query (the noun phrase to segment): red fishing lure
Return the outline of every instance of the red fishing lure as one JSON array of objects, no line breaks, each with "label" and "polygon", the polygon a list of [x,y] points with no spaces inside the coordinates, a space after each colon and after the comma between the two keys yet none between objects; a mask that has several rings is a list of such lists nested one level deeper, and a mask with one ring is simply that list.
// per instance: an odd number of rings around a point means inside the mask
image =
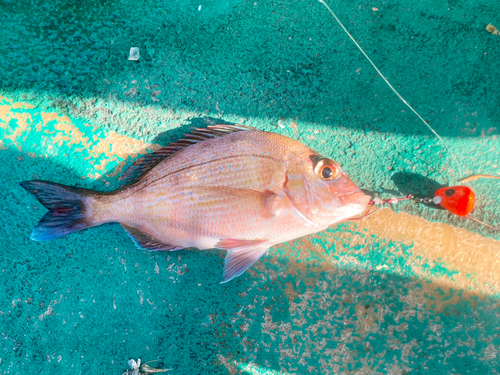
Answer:
[{"label": "red fishing lure", "polygon": [[[467,215],[474,209],[475,199],[475,194],[468,186],[452,186],[439,189],[436,192],[434,198],[414,198],[411,194],[405,197],[399,198],[384,199],[376,198],[369,202],[369,209],[363,216],[350,219],[353,220],[361,219],[374,213],[379,209],[370,212],[373,205],[394,204],[404,200],[412,199],[415,203],[432,203],[440,205],[455,215],[465,217],[482,224],[494,230],[499,230]],[[389,87],[408,108],[419,118],[440,141],[453,157],[458,167],[461,177],[461,166],[456,156],[439,135],[424,119],[399,93],[377,67],[327,4],[324,0],[319,0],[331,14],[340,26]],[[491,178],[500,179],[500,176],[480,175],[474,175],[460,181],[461,183],[475,180],[479,178]]]},{"label": "red fishing lure", "polygon": [[[475,194],[473,190],[467,186],[459,185],[457,186],[451,186],[438,189],[433,198],[415,198],[410,194],[405,197],[399,198],[393,197],[389,199],[382,199],[378,198],[372,199],[369,203],[369,208],[365,215],[358,218],[354,218],[354,220],[363,218],[369,216],[378,211],[380,207],[374,211],[370,212],[373,205],[395,204],[401,201],[410,199],[416,203],[433,203],[439,205],[455,215],[468,218],[492,229],[497,230],[498,229],[468,215],[473,211],[475,203]],[[498,176],[480,175],[473,175],[459,182],[466,182],[475,180],[479,178],[489,178],[500,179]]]},{"label": "red fishing lure", "polygon": [[465,186],[453,186],[449,187],[442,188],[436,191],[433,201],[454,214],[460,216],[466,216],[473,210],[475,202],[475,193],[469,187]]}]

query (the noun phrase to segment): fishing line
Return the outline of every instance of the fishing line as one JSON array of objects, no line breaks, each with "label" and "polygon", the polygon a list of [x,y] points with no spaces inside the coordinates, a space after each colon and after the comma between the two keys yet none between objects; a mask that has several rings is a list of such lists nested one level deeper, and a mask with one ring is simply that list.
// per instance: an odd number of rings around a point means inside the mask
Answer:
[{"label": "fishing line", "polygon": [[422,117],[399,93],[391,84],[388,80],[377,67],[354,38],[353,37],[342,23],[324,0],[319,0],[320,4],[321,2],[331,14],[344,31],[365,57],[389,87],[408,108],[423,122],[440,141],[447,150],[452,156],[455,162],[458,167],[460,178],[462,178],[462,172],[461,165],[453,152],[439,135]]},{"label": "fishing line", "polygon": [[[373,211],[370,209],[376,205],[395,204],[407,200],[411,200],[416,203],[433,203],[441,206],[457,216],[465,217],[494,230],[500,230],[500,228],[496,228],[470,216],[469,213],[474,209],[475,201],[475,194],[471,189],[465,186],[451,186],[443,188],[437,190],[433,198],[416,198],[410,194],[405,197],[399,198],[384,199],[376,198],[369,202],[368,209],[364,214],[359,217],[352,218],[349,220],[358,220],[363,219],[379,211],[380,207]],[[462,179],[462,168],[455,154],[441,137],[403,97],[391,84],[365,52],[324,0],[319,0],[331,14],[340,26],[389,87],[406,106],[417,116],[438,139],[452,156],[458,168],[460,177],[462,183],[475,180],[479,178],[489,178],[500,179],[500,176],[481,175],[475,175]]]}]

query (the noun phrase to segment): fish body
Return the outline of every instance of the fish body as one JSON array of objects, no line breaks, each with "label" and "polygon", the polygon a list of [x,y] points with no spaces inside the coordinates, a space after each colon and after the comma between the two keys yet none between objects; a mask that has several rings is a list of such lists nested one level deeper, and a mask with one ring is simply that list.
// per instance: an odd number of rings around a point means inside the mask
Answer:
[{"label": "fish body", "polygon": [[331,225],[360,214],[364,211],[370,199],[353,183],[338,164],[297,141],[281,135],[241,126],[218,125],[195,131],[183,140],[168,146],[137,161],[125,175],[127,185],[111,193],[103,193],[41,181],[23,182],[22,186],[36,196],[50,211],[33,231],[32,239],[39,240],[53,239],[80,229],[112,222],[120,223],[139,247],[148,250],[176,250],[192,247],[202,250],[216,248],[227,250],[223,283],[242,274],[272,246],[323,230]]}]

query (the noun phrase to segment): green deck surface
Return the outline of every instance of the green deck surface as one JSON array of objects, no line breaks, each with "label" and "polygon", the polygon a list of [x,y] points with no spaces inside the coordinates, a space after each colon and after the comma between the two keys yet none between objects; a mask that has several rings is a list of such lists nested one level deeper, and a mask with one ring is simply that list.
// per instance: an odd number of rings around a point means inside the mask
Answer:
[{"label": "green deck surface", "polygon": [[[19,182],[36,178],[102,190],[118,186],[117,172],[134,158],[125,156],[107,139],[130,139],[165,145],[194,128],[222,121],[253,126],[293,137],[340,162],[356,183],[370,193],[386,197],[411,193],[429,196],[437,186],[454,183],[460,175],[448,151],[394,95],[318,1],[152,1],[29,1],[0,0],[0,193],[0,240],[0,374],[123,374],[129,358],[160,361],[153,365],[171,369],[170,374],[456,374],[500,374],[500,290],[496,280],[486,280],[449,262],[417,255],[413,242],[378,237],[352,224],[342,224],[316,236],[274,247],[250,272],[222,286],[223,251],[152,253],[137,250],[119,224],[106,225],[45,243],[31,241],[28,235],[46,210],[19,186]],[[396,88],[445,139],[461,163],[464,176],[476,173],[500,175],[500,38],[484,30],[489,22],[500,28],[500,3],[493,1],[354,1],[331,2],[330,6]],[[479,199],[473,216],[493,226],[500,226],[500,180],[480,180],[471,184]],[[407,203],[396,209],[458,227],[491,239],[500,239],[499,233],[443,211]],[[449,288],[459,275],[469,279],[474,286]],[[495,265],[500,256],[498,242],[485,261]],[[140,47],[140,61],[127,61],[130,47]],[[72,132],[60,127],[60,120],[71,121]]]}]

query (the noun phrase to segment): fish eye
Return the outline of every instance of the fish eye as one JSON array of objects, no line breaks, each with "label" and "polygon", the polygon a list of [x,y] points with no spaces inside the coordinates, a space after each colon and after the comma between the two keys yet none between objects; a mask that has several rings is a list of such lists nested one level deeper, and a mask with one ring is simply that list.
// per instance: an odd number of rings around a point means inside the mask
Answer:
[{"label": "fish eye", "polygon": [[337,177],[339,171],[339,167],[336,163],[329,159],[323,158],[319,158],[316,162],[314,166],[314,171],[316,175],[322,179],[327,181],[332,180]]}]

